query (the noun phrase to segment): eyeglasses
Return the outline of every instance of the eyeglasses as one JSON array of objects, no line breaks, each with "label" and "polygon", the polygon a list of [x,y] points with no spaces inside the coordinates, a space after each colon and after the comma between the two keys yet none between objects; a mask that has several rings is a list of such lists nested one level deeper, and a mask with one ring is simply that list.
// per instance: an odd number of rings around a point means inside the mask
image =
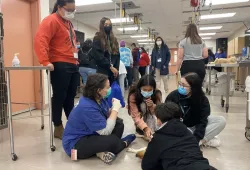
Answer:
[{"label": "eyeglasses", "polygon": [[190,86],[186,85],[181,82],[178,82],[178,83],[180,86],[190,88]]},{"label": "eyeglasses", "polygon": [[70,10],[72,9],[66,9],[65,7],[61,7],[67,12],[76,12],[76,9]]}]

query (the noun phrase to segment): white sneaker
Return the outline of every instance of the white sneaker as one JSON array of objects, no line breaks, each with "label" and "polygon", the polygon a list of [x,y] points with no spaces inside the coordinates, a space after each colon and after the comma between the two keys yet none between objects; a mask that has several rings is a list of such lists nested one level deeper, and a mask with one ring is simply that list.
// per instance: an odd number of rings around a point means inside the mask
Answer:
[{"label": "white sneaker", "polygon": [[218,137],[214,137],[213,139],[209,141],[204,144],[205,146],[217,148],[218,147],[221,145],[221,142],[219,138]]}]

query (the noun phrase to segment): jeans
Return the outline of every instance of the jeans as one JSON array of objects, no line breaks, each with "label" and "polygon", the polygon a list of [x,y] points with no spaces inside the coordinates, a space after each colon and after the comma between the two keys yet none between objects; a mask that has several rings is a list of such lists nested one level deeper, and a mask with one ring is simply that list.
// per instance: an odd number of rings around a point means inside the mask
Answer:
[{"label": "jeans", "polygon": [[160,69],[155,69],[156,80],[157,86],[158,89],[161,90],[161,84],[162,86],[161,80],[163,80],[163,83],[165,92],[168,92],[168,75],[160,75]]},{"label": "jeans", "polygon": [[124,129],[124,125],[122,121],[116,121],[116,124],[112,134],[107,136],[99,135],[86,136],[80,139],[76,144],[74,148],[77,150],[77,157],[80,159],[86,159],[95,155],[98,153],[103,152],[110,152],[116,154],[120,153],[126,146],[126,145],[121,139]]},{"label": "jeans", "polygon": [[79,71],[81,75],[83,80],[83,84],[85,85],[87,81],[88,76],[92,74],[95,74],[96,73],[96,69],[94,69],[86,67],[81,67],[80,66]]},{"label": "jeans", "polygon": [[60,62],[56,62],[58,63],[53,63],[54,67],[54,71],[51,72],[51,81],[53,93],[52,102],[52,119],[55,126],[59,126],[62,125],[62,109],[64,109],[65,114],[68,119],[70,113],[72,110],[74,106],[74,99],[76,95],[77,88],[80,77],[78,70],[78,66],[73,64]]},{"label": "jeans", "polygon": [[125,81],[126,74],[120,74],[119,77],[119,83],[122,93],[123,98],[124,98],[125,88],[124,79]]},{"label": "jeans", "polygon": [[139,67],[138,66],[134,66],[132,70],[133,74],[133,80],[136,84],[139,80]]},{"label": "jeans", "polygon": [[[128,81],[128,86],[129,88],[132,84],[132,68],[130,67],[126,67],[127,74],[126,77]],[[126,82],[125,84],[127,84]]]},{"label": "jeans", "polygon": [[[209,116],[208,119],[208,123],[206,129],[204,140],[207,141],[207,142],[211,140],[220,133],[224,129],[226,125],[226,121],[224,117],[222,116]],[[193,132],[195,131],[195,127],[190,127],[189,129]]]}]

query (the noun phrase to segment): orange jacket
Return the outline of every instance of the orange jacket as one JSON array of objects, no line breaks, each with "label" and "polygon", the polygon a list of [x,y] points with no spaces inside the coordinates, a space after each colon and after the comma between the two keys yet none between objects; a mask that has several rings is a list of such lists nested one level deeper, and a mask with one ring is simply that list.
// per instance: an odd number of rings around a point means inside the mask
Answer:
[{"label": "orange jacket", "polygon": [[[65,20],[56,13],[54,13],[45,18],[40,25],[34,39],[34,49],[39,61],[42,65],[46,66],[51,63],[58,62],[63,62],[77,64],[77,60],[78,59],[74,58],[74,53],[77,53],[76,44],[76,37],[73,26],[71,22]],[[70,34],[70,28],[72,31],[72,39],[71,41]]]}]

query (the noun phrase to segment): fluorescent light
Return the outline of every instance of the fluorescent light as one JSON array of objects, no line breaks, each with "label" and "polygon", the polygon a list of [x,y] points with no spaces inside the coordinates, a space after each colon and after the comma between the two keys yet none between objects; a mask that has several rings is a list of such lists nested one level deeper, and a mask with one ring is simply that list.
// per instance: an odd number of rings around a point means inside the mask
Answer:
[{"label": "fluorescent light", "polygon": [[110,0],[76,0],[75,2],[76,6],[82,6],[91,5],[102,4],[107,3],[111,3],[114,1]]},{"label": "fluorescent light", "polygon": [[129,31],[137,31],[138,29],[138,27],[127,27],[123,28],[119,28],[116,30],[120,31],[124,31],[122,30]]},{"label": "fluorescent light", "polygon": [[247,2],[250,0],[207,0],[206,3],[207,6],[211,4],[209,3],[212,2],[212,5],[220,5],[225,4],[238,3]]},{"label": "fluorescent light", "polygon": [[210,30],[221,29],[223,27],[221,26],[215,26],[213,27],[200,27],[200,30]]},{"label": "fluorescent light", "polygon": [[150,39],[143,39],[139,40],[136,41],[140,42],[152,42],[154,40]]},{"label": "fluorescent light", "polygon": [[147,35],[136,35],[132,36],[129,37],[133,38],[147,38],[149,36]]},{"label": "fluorescent light", "polygon": [[201,33],[198,35],[202,36],[215,35],[217,33]]},{"label": "fluorescent light", "polygon": [[137,43],[140,45],[154,45],[154,43]]},{"label": "fluorescent light", "polygon": [[129,22],[133,22],[133,19],[129,18],[114,18],[110,20],[112,21],[110,22],[115,23],[122,23],[120,22],[124,23]]},{"label": "fluorescent light", "polygon": [[232,17],[237,13],[224,13],[222,14],[215,14],[203,15],[199,18],[203,20],[206,19],[210,19],[223,18]]},{"label": "fluorescent light", "polygon": [[213,38],[211,37],[203,37],[202,39],[204,40]]},{"label": "fluorescent light", "polygon": [[249,32],[250,32],[250,30],[246,31]]}]

